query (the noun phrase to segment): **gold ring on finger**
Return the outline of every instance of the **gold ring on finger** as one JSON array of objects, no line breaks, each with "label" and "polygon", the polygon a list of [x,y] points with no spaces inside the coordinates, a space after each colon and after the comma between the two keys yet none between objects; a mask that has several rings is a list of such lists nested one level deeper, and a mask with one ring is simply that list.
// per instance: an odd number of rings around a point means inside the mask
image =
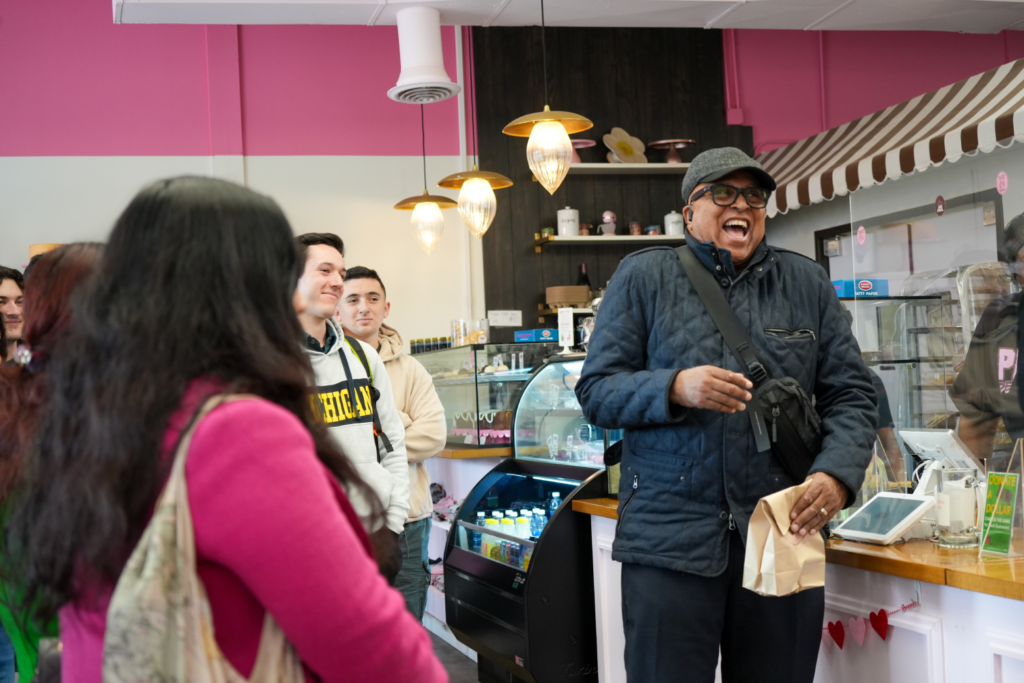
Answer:
[{"label": "gold ring on finger", "polygon": [[826,518],[828,518],[829,514],[826,508],[823,507],[820,511],[821,514]]}]

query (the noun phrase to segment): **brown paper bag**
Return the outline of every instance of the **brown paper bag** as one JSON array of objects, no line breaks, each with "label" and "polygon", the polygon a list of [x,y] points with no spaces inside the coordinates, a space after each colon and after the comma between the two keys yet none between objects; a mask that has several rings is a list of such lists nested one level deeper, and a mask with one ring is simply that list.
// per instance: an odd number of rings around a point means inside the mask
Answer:
[{"label": "brown paper bag", "polygon": [[812,588],[825,586],[825,554],[824,541],[820,533],[801,537],[789,531],[791,510],[810,485],[810,481],[778,492],[761,499],[750,518],[746,542],[743,587],[763,596],[784,596]]}]

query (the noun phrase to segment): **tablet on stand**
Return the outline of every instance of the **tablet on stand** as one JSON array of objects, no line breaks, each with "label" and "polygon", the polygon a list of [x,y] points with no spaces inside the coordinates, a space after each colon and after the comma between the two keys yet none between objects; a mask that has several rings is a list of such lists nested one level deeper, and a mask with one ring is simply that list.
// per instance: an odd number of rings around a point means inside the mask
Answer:
[{"label": "tablet on stand", "polygon": [[831,532],[844,539],[883,545],[889,545],[908,534],[932,509],[935,503],[934,497],[912,494],[880,492]]}]

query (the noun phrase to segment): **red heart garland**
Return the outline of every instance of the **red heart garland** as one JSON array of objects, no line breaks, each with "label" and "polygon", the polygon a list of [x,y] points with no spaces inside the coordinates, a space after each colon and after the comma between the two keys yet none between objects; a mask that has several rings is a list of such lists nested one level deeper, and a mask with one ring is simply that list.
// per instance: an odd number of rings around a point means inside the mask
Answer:
[{"label": "red heart garland", "polygon": [[836,622],[828,622],[827,628],[829,633],[840,649],[843,648],[845,637],[845,630],[842,621],[838,621]]},{"label": "red heart garland", "polygon": [[886,610],[882,609],[877,612],[870,613],[869,618],[872,627],[884,641],[887,637],[888,619]]}]

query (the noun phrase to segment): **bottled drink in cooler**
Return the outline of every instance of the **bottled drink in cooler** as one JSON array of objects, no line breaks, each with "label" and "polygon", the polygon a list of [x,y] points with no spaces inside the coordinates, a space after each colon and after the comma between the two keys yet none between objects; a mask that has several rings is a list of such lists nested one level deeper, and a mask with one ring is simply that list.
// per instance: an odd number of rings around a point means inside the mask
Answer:
[{"label": "bottled drink in cooler", "polygon": [[[487,533],[482,534],[480,553],[481,554],[486,557],[491,557],[491,549],[495,543],[496,537]],[[498,521],[492,518],[493,519],[486,519],[484,526],[489,530],[497,531],[498,527]]]},{"label": "bottled drink in cooler", "polygon": [[[480,551],[482,543],[482,535],[480,531],[475,530],[471,532],[471,548],[476,551]],[[484,526],[486,521],[486,517],[485,513],[481,511],[476,513],[476,525],[480,527]]]},{"label": "bottled drink in cooler", "polygon": [[536,537],[540,536],[545,526],[546,526],[547,518],[544,510],[538,507],[533,510],[533,515],[535,530],[533,535]]},{"label": "bottled drink in cooler", "polygon": [[521,562],[523,570],[528,570],[533,550],[528,547],[524,547],[522,551]]},{"label": "bottled drink in cooler", "polygon": [[516,537],[516,531],[515,518],[511,518],[507,516],[501,520],[500,527],[502,533],[509,537]]},{"label": "bottled drink in cooler", "polygon": [[525,517],[519,517],[516,521],[516,533],[518,537],[525,539],[529,539],[531,535],[530,520]]},{"label": "bottled drink in cooler", "polygon": [[550,498],[548,502],[548,516],[552,517],[560,506],[562,502],[560,492],[554,491],[556,492],[552,492]]}]

